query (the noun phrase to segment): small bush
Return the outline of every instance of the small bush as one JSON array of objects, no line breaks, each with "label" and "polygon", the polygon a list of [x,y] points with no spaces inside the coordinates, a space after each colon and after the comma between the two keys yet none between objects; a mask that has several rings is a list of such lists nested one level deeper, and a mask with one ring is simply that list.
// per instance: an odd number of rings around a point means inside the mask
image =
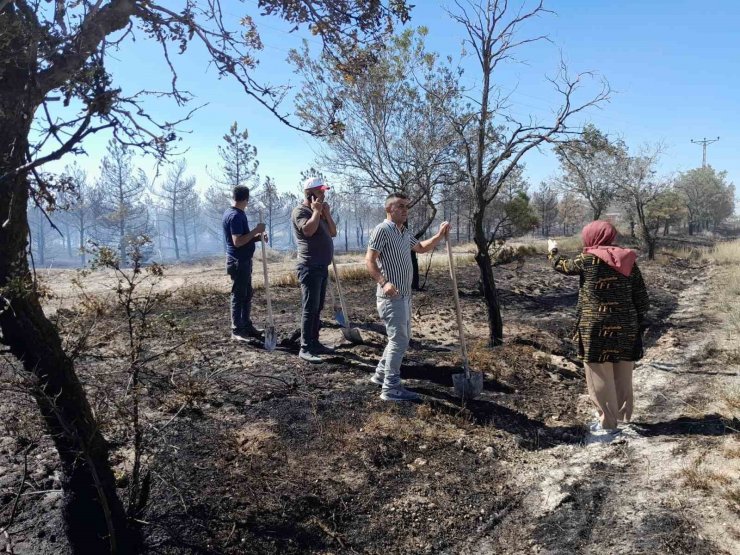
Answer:
[{"label": "small bush", "polygon": [[536,246],[532,244],[528,245],[519,245],[516,250],[518,255],[523,257],[535,255],[539,253],[539,252]]},{"label": "small bush", "polygon": [[506,264],[519,259],[520,257],[517,250],[510,246],[503,246],[494,253],[493,261],[494,265]]}]

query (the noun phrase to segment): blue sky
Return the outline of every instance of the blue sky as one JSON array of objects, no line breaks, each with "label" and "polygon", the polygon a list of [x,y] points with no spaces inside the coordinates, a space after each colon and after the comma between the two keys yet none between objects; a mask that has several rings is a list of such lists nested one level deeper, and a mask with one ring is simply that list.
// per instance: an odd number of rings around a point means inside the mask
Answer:
[{"label": "blue sky", "polygon": [[[740,40],[736,26],[740,18],[740,2],[726,0],[705,2],[666,0],[553,0],[545,6],[557,13],[533,20],[521,30],[528,35],[547,34],[552,41],[530,45],[518,51],[521,62],[505,67],[494,77],[505,91],[512,91],[512,110],[521,117],[531,114],[545,118],[558,105],[545,76],[555,74],[561,54],[572,72],[591,70],[608,79],[613,91],[611,102],[572,123],[591,121],[610,134],[622,136],[631,148],[662,140],[667,148],[659,169],[666,175],[701,165],[701,148],[691,143],[691,139],[722,137],[708,148],[708,162],[719,170],[727,170],[729,179],[740,185],[740,162],[735,154],[740,136],[736,120],[740,109]],[[200,48],[194,48],[174,60],[179,73],[179,83],[196,96],[193,104],[208,103],[184,126],[191,131],[182,138],[190,171],[203,189],[211,183],[205,168],[215,169],[218,143],[233,121],[249,130],[251,142],[257,147],[261,175],[275,178],[280,189],[296,191],[300,171],[313,165],[317,144],[311,137],[283,126],[262,107],[242,93],[234,82],[219,80]],[[265,46],[256,76],[273,84],[301,84],[285,60],[289,48],[298,46],[305,33],[288,33],[289,27],[277,18],[258,18],[255,1],[241,3],[228,3],[235,21],[246,13],[255,16]],[[111,66],[118,85],[130,93],[141,88],[164,88],[170,79],[154,46],[139,31],[136,42],[127,43]],[[446,16],[445,8],[453,3],[417,0],[409,26],[428,26],[428,49],[457,57],[460,51],[464,32]],[[557,164],[549,151],[528,156],[526,174],[533,186],[557,172]],[[91,175],[95,174],[108,137],[101,134],[85,143],[89,156],[76,159]],[[149,110],[168,119],[180,113],[172,103],[152,103]],[[153,162],[141,159],[141,166],[148,170]],[[473,78],[476,71],[471,63],[466,74]],[[72,160],[68,158],[48,169],[56,169]]]}]

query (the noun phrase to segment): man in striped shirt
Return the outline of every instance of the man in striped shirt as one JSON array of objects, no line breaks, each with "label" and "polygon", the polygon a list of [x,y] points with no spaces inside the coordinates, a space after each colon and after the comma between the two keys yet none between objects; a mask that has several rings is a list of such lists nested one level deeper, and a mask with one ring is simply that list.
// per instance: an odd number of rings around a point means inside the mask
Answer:
[{"label": "man in striped shirt", "polygon": [[388,338],[388,342],[371,381],[382,386],[381,399],[391,401],[417,400],[420,395],[406,389],[401,385],[400,370],[402,360],[409,343],[411,330],[411,287],[413,272],[411,252],[424,253],[433,250],[442,239],[449,228],[449,222],[444,222],[440,225],[439,230],[432,238],[419,242],[406,226],[408,214],[409,198],[405,193],[397,192],[388,195],[385,202],[386,220],[375,227],[371,234],[366,257],[366,265],[370,274],[377,284],[376,298],[378,311],[385,324]]}]

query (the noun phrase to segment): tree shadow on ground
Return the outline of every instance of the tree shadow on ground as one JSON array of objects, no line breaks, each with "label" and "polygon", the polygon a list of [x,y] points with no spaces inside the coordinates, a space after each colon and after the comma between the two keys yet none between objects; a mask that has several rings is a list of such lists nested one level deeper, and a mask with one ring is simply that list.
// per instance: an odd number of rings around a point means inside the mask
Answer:
[{"label": "tree shadow on ground", "polygon": [[559,312],[565,309],[573,308],[576,306],[578,298],[578,290],[562,293],[543,295],[537,295],[520,292],[516,292],[506,289],[498,289],[498,293],[502,304],[506,306],[519,308],[539,314],[544,312],[547,313]]},{"label": "tree shadow on ground", "polygon": [[[464,371],[461,367],[457,366],[418,364],[402,364],[401,369],[401,377],[404,379],[411,379],[428,381],[442,386],[449,387],[453,386],[453,375],[462,373]],[[484,373],[483,390],[502,393],[513,393],[515,389],[510,386],[497,380],[488,378]]]},{"label": "tree shadow on ground", "polygon": [[[461,373],[463,369],[457,366],[424,364],[410,362],[401,365],[401,378],[432,382],[440,386],[453,387],[452,375]],[[356,368],[373,372],[377,365],[377,359],[362,357],[350,351],[342,351],[333,357],[327,357],[327,362],[338,363],[344,363]],[[514,393],[514,388],[497,380],[484,376],[483,390],[502,393]]]},{"label": "tree shadow on ground", "polygon": [[632,426],[639,435],[647,437],[662,436],[684,436],[688,435],[709,436],[719,436],[739,433],[740,423],[736,417],[730,420],[717,414],[709,414],[700,418],[680,417],[669,421],[649,423],[633,422]]},{"label": "tree shadow on ground", "polygon": [[413,387],[412,389],[426,396],[428,404],[435,410],[459,418],[467,418],[473,423],[480,426],[491,426],[520,437],[519,444],[521,448],[531,451],[550,448],[560,444],[580,443],[584,437],[585,429],[582,425],[577,425],[550,427],[546,426],[543,421],[534,419],[522,413],[486,399],[469,400],[461,404],[460,398],[450,393],[438,390],[421,387]]}]

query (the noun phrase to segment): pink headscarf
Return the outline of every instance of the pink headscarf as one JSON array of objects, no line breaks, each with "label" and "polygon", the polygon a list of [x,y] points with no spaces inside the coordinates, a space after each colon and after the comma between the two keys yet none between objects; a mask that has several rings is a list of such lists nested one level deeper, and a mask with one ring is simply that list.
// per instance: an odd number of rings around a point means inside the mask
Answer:
[{"label": "pink headscarf", "polygon": [[584,227],[582,231],[582,237],[584,245],[583,252],[592,254],[605,262],[624,276],[629,276],[636,260],[637,254],[632,250],[613,245],[612,244],[616,237],[617,232],[613,225],[605,221],[598,220],[592,222]]}]

